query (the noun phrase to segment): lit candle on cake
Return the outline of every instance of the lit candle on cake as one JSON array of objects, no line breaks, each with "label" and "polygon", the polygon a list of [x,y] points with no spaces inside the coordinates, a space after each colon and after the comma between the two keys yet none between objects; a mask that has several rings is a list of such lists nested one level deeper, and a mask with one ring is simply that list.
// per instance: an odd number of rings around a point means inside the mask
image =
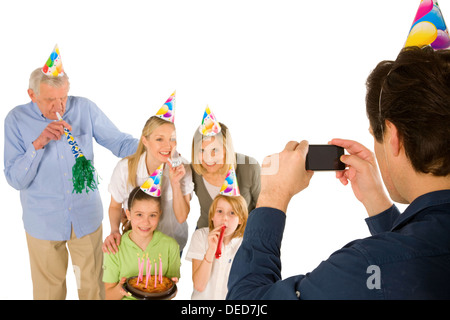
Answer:
[{"label": "lit candle on cake", "polygon": [[143,274],[144,262],[144,258],[142,258],[142,262],[141,263],[141,258],[139,257],[139,253],[137,254],[138,256],[138,272],[137,283],[138,285],[139,281],[143,281]]},{"label": "lit candle on cake", "polygon": [[146,289],[148,285],[148,281],[151,276],[151,263],[149,257],[148,259],[148,254],[147,252],[147,257],[146,274],[146,283],[145,287]]},{"label": "lit candle on cake", "polygon": [[159,280],[162,285],[162,265],[161,254],[159,254]]},{"label": "lit candle on cake", "polygon": [[154,268],[155,266],[154,279],[154,286],[156,289],[157,283],[157,267],[156,260],[153,261],[155,261],[154,264],[155,262]]},{"label": "lit candle on cake", "polygon": [[138,270],[137,285],[139,282],[140,268],[140,259],[139,254],[137,254],[138,258]]}]

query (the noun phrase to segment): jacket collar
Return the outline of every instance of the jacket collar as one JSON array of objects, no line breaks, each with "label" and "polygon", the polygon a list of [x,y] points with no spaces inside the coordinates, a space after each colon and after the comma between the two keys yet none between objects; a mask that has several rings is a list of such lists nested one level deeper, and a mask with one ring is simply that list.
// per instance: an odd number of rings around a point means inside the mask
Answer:
[{"label": "jacket collar", "polygon": [[398,218],[393,227],[392,230],[398,228],[406,223],[423,210],[429,207],[450,203],[450,190],[441,190],[439,191],[431,192],[420,196],[413,201]]}]

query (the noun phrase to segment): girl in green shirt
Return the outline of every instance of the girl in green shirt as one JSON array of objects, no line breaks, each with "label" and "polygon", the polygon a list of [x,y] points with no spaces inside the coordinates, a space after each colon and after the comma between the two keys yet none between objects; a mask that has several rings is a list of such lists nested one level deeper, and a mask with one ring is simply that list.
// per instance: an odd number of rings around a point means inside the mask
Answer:
[{"label": "girl in green shirt", "polygon": [[106,299],[132,299],[122,287],[128,277],[137,276],[139,272],[138,257],[148,256],[151,261],[158,261],[159,266],[159,257],[161,257],[163,269],[162,274],[177,283],[180,276],[180,253],[178,244],[175,240],[156,229],[162,212],[160,198],[150,196],[143,191],[137,186],[130,194],[128,200],[128,207],[126,213],[131,230],[125,230],[117,253],[114,254],[104,253],[103,280],[105,287]]}]

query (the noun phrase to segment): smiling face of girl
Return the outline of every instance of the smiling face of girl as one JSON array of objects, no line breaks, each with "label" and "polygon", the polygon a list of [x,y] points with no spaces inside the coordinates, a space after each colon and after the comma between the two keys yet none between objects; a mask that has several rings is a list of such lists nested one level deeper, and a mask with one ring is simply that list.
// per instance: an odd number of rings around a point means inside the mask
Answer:
[{"label": "smiling face of girl", "polygon": [[160,198],[155,198],[145,194],[141,189],[136,192],[129,195],[133,197],[130,202],[131,206],[126,211],[127,217],[131,224],[133,237],[137,239],[151,239],[152,236],[158,225],[161,214]]}]

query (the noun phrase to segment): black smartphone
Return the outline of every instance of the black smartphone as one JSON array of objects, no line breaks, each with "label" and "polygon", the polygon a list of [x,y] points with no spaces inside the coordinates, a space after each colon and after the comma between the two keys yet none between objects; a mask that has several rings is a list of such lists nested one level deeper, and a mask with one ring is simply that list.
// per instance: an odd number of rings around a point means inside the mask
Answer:
[{"label": "black smartphone", "polygon": [[345,164],[340,161],[340,157],[344,154],[344,149],[341,147],[333,145],[309,145],[309,150],[306,159],[306,170],[321,171],[337,171],[345,169]]}]

